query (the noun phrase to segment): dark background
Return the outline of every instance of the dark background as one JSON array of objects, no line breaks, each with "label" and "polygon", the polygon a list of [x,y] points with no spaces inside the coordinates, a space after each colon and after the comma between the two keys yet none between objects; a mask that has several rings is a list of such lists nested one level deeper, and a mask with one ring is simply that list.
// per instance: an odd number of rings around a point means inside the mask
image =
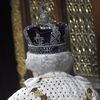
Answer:
[{"label": "dark background", "polygon": [[16,69],[17,63],[15,58],[14,43],[12,30],[11,23],[11,15],[10,0],[0,0],[0,100],[7,100],[7,98],[17,90],[19,89],[19,85],[18,74]]}]

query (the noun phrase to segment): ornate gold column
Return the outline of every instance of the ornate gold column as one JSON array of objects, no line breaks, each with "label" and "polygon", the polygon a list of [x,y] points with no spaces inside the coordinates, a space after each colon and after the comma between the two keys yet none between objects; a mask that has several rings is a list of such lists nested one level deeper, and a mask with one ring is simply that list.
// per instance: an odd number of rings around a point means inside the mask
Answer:
[{"label": "ornate gold column", "polygon": [[15,52],[16,50],[15,54],[16,53],[17,67],[19,75],[21,87],[23,84],[24,78],[25,72],[26,74],[25,61],[25,51],[24,44],[23,33],[22,24],[21,11],[20,4],[20,0],[11,0],[12,12],[12,23],[13,33],[15,45]]},{"label": "ornate gold column", "polygon": [[94,26],[93,20],[92,9],[91,0],[66,0],[66,7],[67,11],[68,25],[70,34],[71,46],[72,51],[75,59],[74,72],[77,75],[81,75],[88,78],[93,84],[95,88],[100,88],[100,83],[98,70],[97,57],[97,50],[95,37]]}]

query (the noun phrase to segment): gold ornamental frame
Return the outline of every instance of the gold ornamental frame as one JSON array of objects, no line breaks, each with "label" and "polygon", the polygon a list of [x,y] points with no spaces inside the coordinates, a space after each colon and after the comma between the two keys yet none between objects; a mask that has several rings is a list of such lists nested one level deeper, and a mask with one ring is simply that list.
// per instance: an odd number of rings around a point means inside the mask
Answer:
[{"label": "gold ornamental frame", "polygon": [[26,74],[25,59],[25,53],[24,40],[23,35],[22,20],[21,11],[20,4],[20,0],[11,0],[12,13],[11,18],[12,18],[12,22],[13,34],[15,47],[15,51],[17,63],[17,69],[19,76],[20,81],[20,85],[23,86],[24,78],[25,74]]}]

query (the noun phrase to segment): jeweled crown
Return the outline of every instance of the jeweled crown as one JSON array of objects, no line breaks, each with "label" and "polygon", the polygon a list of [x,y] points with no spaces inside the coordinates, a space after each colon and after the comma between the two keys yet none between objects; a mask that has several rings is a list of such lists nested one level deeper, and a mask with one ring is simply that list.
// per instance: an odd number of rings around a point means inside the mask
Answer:
[{"label": "jeweled crown", "polygon": [[63,52],[67,50],[69,50],[69,38],[67,25],[63,23],[52,23],[54,24],[48,23],[49,16],[47,8],[48,10],[48,6],[47,3],[42,2],[40,9],[40,23],[37,25],[31,25],[26,27],[24,31],[24,34],[28,44],[28,50],[33,53],[37,53],[41,54],[48,53],[56,53]]}]

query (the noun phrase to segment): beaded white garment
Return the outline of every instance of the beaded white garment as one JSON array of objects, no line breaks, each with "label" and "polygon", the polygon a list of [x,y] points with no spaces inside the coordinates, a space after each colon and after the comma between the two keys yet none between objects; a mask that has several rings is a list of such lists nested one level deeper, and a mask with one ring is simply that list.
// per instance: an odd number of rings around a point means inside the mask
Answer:
[{"label": "beaded white garment", "polygon": [[35,78],[31,78],[25,81],[25,85],[27,86],[19,90],[11,96],[8,100],[100,100],[98,97],[98,96],[95,90],[93,89],[91,84],[87,79],[80,76],[75,76],[75,77],[70,75],[63,72],[51,72]]},{"label": "beaded white garment", "polygon": [[70,52],[64,52],[52,54],[35,54],[28,52],[27,51],[26,65],[27,69],[31,70],[32,71],[40,72],[41,73],[45,73],[55,71],[61,71],[70,72],[72,68],[74,60],[73,59],[72,53]]}]

